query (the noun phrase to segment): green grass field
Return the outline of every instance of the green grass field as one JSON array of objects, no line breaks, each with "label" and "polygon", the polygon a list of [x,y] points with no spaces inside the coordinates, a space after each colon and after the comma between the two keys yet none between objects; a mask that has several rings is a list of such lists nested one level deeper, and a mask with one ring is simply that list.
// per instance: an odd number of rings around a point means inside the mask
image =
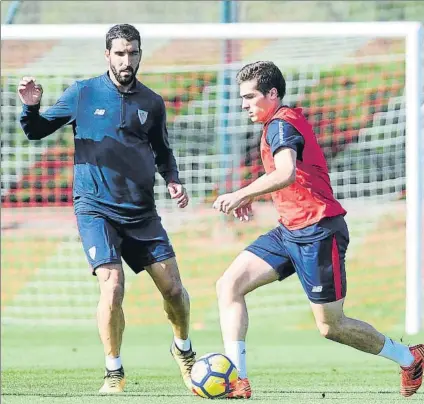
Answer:
[{"label": "green grass field", "polygon": [[[94,403],[192,403],[204,400],[193,396],[185,389],[169,350],[172,334],[162,313],[160,299],[147,274],[126,277],[129,285],[125,305],[128,321],[122,353],[127,376],[127,388],[125,394],[118,396],[99,396],[97,392],[102,382],[104,359],[94,319],[97,283],[88,275],[78,240],[74,237],[62,237],[57,245],[53,236],[44,241],[27,233],[20,237],[4,232],[2,251],[2,403]],[[399,378],[397,365],[382,358],[367,355],[323,339],[316,330],[304,295],[295,277],[284,282],[270,285],[252,293],[247,299],[250,312],[250,330],[247,341],[249,374],[253,390],[252,402],[283,402],[288,404],[315,403],[336,403],[381,404],[406,402],[398,393]],[[404,337],[404,247],[404,214],[394,211],[370,227],[355,219],[350,220],[352,242],[348,263],[348,297],[346,303],[346,314],[368,321],[393,338],[411,344],[424,341],[424,333],[411,337]],[[196,231],[190,226],[170,235],[178,255],[184,282],[192,297],[192,339],[198,355],[223,351],[219,329],[214,287],[215,281],[239,250],[266,229],[255,224],[244,226],[236,224],[232,227],[232,239],[223,236],[218,225],[197,222]],[[421,392],[407,401],[422,402],[424,396]],[[74,288],[82,280],[93,283],[90,287]],[[81,268],[81,273],[69,272],[72,268]],[[62,290],[57,289],[59,282],[65,282]],[[65,273],[55,273],[60,265]],[[70,262],[62,261],[66,255]]]},{"label": "green grass field", "polygon": [[[81,329],[43,329],[25,328],[5,329],[3,333],[2,356],[3,366],[2,389],[2,403],[162,403],[201,402],[201,398],[193,397],[185,388],[168,351],[171,336],[168,326],[151,326],[147,327],[128,327],[122,352],[127,374],[127,393],[118,397],[99,397],[97,391],[102,381],[103,357],[95,328]],[[254,394],[252,401],[260,403],[273,402],[298,403],[400,403],[404,401],[398,394],[398,370],[396,365],[383,359],[369,356],[319,338],[315,331],[289,331],[280,326],[277,330],[272,321],[254,319],[248,339],[248,361]],[[222,351],[217,322],[212,322],[209,330],[191,332],[196,352]],[[421,393],[407,401],[422,402],[423,397]],[[420,337],[414,337],[411,342],[420,340]]]}]

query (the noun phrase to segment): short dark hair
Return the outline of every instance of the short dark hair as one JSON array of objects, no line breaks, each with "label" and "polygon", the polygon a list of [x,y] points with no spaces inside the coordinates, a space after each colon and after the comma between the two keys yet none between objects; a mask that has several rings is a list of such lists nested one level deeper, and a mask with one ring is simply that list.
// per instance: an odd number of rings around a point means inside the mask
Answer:
[{"label": "short dark hair", "polygon": [[112,45],[112,41],[115,39],[121,38],[125,39],[129,42],[134,41],[132,40],[137,40],[139,44],[139,48],[141,48],[141,40],[139,31],[133,26],[129,24],[117,24],[110,28],[106,35],[106,49],[111,50]]},{"label": "short dark hair", "polygon": [[237,74],[236,78],[238,84],[247,81],[257,79],[257,90],[266,95],[272,88],[276,88],[280,99],[284,98],[286,91],[286,82],[279,68],[271,61],[258,61],[244,66]]}]

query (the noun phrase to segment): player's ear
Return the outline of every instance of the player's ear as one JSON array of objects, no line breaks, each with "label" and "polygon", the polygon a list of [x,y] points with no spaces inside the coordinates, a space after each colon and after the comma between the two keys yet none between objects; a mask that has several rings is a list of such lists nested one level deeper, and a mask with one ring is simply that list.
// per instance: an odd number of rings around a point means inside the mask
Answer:
[{"label": "player's ear", "polygon": [[110,52],[107,48],[105,51],[104,57],[105,56],[106,61],[109,62],[110,60]]},{"label": "player's ear", "polygon": [[269,93],[270,94],[270,98],[273,100],[277,98],[278,98],[278,92],[276,88],[275,87],[271,89]]}]

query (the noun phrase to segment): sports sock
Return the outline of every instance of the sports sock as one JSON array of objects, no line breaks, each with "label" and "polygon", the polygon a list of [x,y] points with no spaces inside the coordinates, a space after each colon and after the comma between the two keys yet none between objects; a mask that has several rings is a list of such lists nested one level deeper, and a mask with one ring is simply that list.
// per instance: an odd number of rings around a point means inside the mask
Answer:
[{"label": "sports sock", "polygon": [[245,341],[227,341],[229,342],[224,342],[226,355],[229,357],[236,367],[240,378],[247,378],[246,359],[246,352]]},{"label": "sports sock", "polygon": [[106,368],[111,371],[120,369],[122,366],[121,356],[116,357],[106,356]]},{"label": "sports sock", "polygon": [[191,342],[189,338],[185,339],[180,339],[174,336],[174,341],[176,346],[182,351],[189,351],[191,347]]},{"label": "sports sock", "polygon": [[411,353],[408,347],[393,340],[385,336],[385,342],[383,347],[381,351],[378,355],[389,359],[399,364],[400,366],[405,367],[411,366],[414,361],[414,357]]}]

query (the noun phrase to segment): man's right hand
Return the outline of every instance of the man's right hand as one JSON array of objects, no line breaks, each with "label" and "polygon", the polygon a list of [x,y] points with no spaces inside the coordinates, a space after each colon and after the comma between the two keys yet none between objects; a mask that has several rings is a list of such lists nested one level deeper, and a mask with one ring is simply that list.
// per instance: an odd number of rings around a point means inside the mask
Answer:
[{"label": "man's right hand", "polygon": [[23,77],[19,83],[18,90],[18,94],[23,104],[30,105],[36,105],[40,103],[43,91],[42,86],[36,83],[35,77]]}]

